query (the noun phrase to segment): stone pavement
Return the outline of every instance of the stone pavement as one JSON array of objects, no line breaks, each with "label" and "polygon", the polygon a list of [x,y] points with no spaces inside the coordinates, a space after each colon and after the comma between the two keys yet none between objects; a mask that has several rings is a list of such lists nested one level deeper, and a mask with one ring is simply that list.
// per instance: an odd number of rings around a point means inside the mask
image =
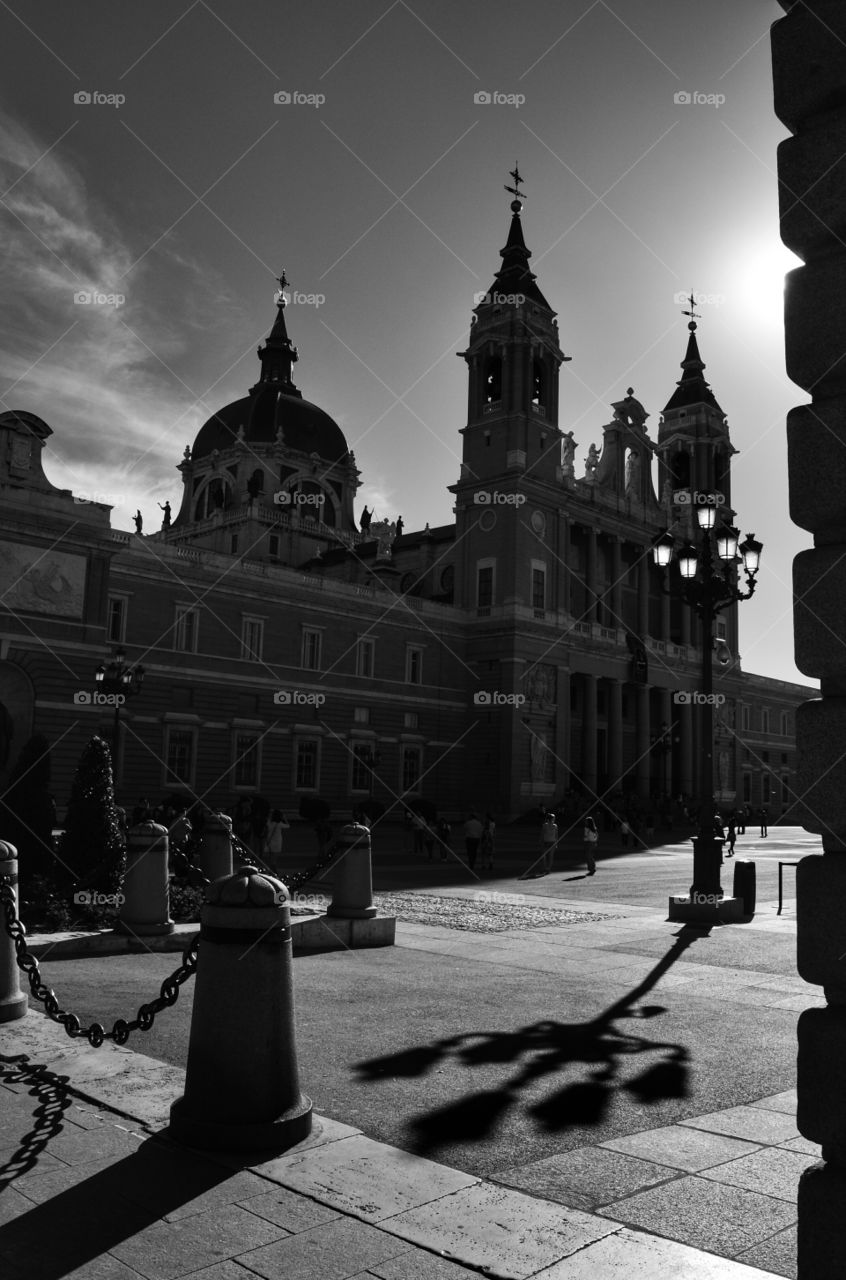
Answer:
[{"label": "stone pavement", "polygon": [[[172,1280],[189,1274],[199,1280],[424,1280],[467,1280],[479,1274],[511,1280],[749,1280],[768,1273],[650,1234],[662,1212],[648,1197],[676,1192],[672,1208],[681,1221],[695,1221],[708,1188],[722,1194],[726,1234],[750,1228],[748,1196],[768,1213],[767,1226],[786,1226],[790,1211],[785,1200],[781,1219],[767,1208],[773,1196],[747,1189],[756,1181],[772,1193],[775,1177],[787,1183],[792,1173],[783,1160],[804,1157],[787,1146],[792,1128],[789,1097],[765,1100],[742,1116],[705,1117],[687,1124],[676,1142],[645,1133],[609,1146],[598,1162],[579,1158],[538,1172],[553,1194],[550,1198],[512,1186],[493,1184],[371,1140],[353,1127],[316,1117],[313,1136],[280,1157],[249,1160],[180,1148],[163,1134],[170,1102],[182,1089],[182,1072],[110,1042],[96,1050],[66,1037],[62,1029],[33,1012],[0,1030],[0,1258],[6,1280]],[[599,1215],[563,1202],[605,1200],[616,1197]],[[773,1152],[782,1165],[765,1162]]]}]

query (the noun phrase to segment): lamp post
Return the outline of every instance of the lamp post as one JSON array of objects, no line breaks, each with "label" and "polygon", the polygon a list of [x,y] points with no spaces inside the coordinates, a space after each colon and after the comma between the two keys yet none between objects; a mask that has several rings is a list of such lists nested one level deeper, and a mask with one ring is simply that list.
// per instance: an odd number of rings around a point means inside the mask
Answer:
[{"label": "lamp post", "polygon": [[[685,603],[697,612],[702,622],[702,666],[700,688],[693,696],[699,712],[699,831],[693,842],[694,853],[693,882],[690,891],[692,914],[710,914],[697,912],[696,907],[711,907],[716,917],[723,892],[720,881],[723,841],[715,835],[713,748],[713,704],[712,653],[714,646],[714,620],[727,606],[751,597],[754,593],[762,546],[751,533],[739,547],[739,531],[725,521],[717,525],[716,495],[700,491],[696,495],[696,522],[699,534],[698,545],[678,540],[668,531],[658,537],[653,548],[654,561],[660,568],[667,568],[675,558],[681,577],[680,594]],[[737,580],[737,566],[742,564],[749,590],[741,591]]]},{"label": "lamp post", "polygon": [[119,740],[120,708],[126,700],[140,693],[145,674],[145,668],[140,664],[134,667],[126,667],[126,652],[120,647],[108,664],[101,664],[94,673],[98,693],[115,698],[112,737],[112,752],[113,774],[116,774]]}]

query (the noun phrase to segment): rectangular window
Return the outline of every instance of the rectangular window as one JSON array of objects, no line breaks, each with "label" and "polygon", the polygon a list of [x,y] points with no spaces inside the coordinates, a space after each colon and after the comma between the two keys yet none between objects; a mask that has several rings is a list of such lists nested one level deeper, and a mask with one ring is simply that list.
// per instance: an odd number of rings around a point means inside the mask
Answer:
[{"label": "rectangular window", "polygon": [[321,665],[322,641],[322,631],[304,627],[302,639],[302,654],[301,665],[307,670],[319,670]]},{"label": "rectangular window", "polygon": [[371,749],[368,743],[356,743],[353,748],[351,787],[353,791],[370,792],[372,778]]},{"label": "rectangular window", "polygon": [[726,641],[727,635],[727,625],[725,620],[721,618],[716,618],[714,632],[716,640]]},{"label": "rectangular window", "polygon": [[743,801],[747,804],[751,802],[751,774],[747,772],[743,776]]},{"label": "rectangular window", "polygon": [[177,606],[176,611],[176,619],[174,633],[174,649],[184,652],[193,653],[197,652],[199,614],[197,610],[189,607]]},{"label": "rectangular window", "polygon": [[762,779],[762,800],[765,805],[771,803],[771,777],[769,773],[764,773]]},{"label": "rectangular window", "polygon": [[372,678],[374,674],[375,652],[375,640],[368,638],[360,638],[357,643],[356,656],[356,675],[364,678]]},{"label": "rectangular window", "polygon": [[751,731],[751,709],[749,706],[744,704],[741,709],[741,727],[742,731]]},{"label": "rectangular window", "polygon": [[415,712],[404,712],[404,728],[408,729],[417,730],[419,723],[419,714]]},{"label": "rectangular window", "polygon": [[544,611],[546,607],[546,573],[544,568],[539,568],[535,567],[532,571],[532,608],[538,611]]},{"label": "rectangular window", "polygon": [[176,783],[193,786],[194,750],[194,734],[192,730],[172,728],[168,730],[166,753],[167,784]]},{"label": "rectangular window", "polygon": [[761,714],[761,732],[768,735],[770,731],[770,716],[769,709],[763,708]]},{"label": "rectangular window", "polygon": [[783,775],[781,782],[781,803],[786,806],[790,803],[789,794],[789,776]]},{"label": "rectangular window", "polygon": [[241,655],[242,659],[247,660],[261,661],[263,646],[263,633],[264,623],[262,619],[244,617],[242,622]]},{"label": "rectangular window", "polygon": [[107,638],[110,642],[121,644],[125,639],[125,632],[127,601],[125,597],[111,596],[108,601]]},{"label": "rectangular window", "polygon": [[781,712],[780,719],[780,732],[781,736],[789,736],[790,731],[789,712]]},{"label": "rectangular window", "polygon": [[240,733],[236,735],[235,746],[234,783],[237,788],[258,788],[259,780],[259,735],[250,733]]},{"label": "rectangular window", "polygon": [[418,685],[422,684],[422,672],[423,650],[415,646],[408,646],[406,653],[406,682],[410,684]]},{"label": "rectangular window", "polygon": [[403,746],[402,751],[402,770],[401,789],[404,794],[414,794],[418,792],[422,768],[422,749],[418,746]]},{"label": "rectangular window", "polygon": [[366,707],[354,707],[354,722],[360,724],[369,724],[370,720],[370,709]]},{"label": "rectangular window", "polygon": [[306,740],[298,742],[296,752],[296,788],[302,790],[313,790],[317,789],[318,767],[318,742],[313,740]]},{"label": "rectangular window", "polygon": [[269,555],[273,558],[278,558],[280,550],[280,544],[279,535],[273,534],[269,536],[268,543]]},{"label": "rectangular window", "polygon": [[238,550],[238,534],[230,534],[230,554],[236,554]]},{"label": "rectangular window", "polygon": [[491,608],[493,601],[493,565],[479,566],[477,577],[477,608]]}]

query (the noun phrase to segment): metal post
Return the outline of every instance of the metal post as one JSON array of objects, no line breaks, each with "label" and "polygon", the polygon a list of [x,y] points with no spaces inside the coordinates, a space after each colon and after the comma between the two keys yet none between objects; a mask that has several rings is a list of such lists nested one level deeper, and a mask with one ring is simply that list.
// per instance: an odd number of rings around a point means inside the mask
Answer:
[{"label": "metal post", "polygon": [[[28,997],[21,990],[14,943],[0,920],[0,1006],[0,1024],[25,1017],[28,1007]],[[17,848],[10,844],[0,840],[0,877],[5,877],[11,882],[15,896],[16,912],[19,906]]]},{"label": "metal post", "polygon": [[[712,660],[713,636],[713,601],[710,590],[702,605],[702,658],[701,697],[699,703],[700,729],[699,790],[700,799],[698,836],[693,840],[693,882],[690,891],[692,901],[716,904],[716,900],[723,897],[720,873],[723,842],[715,836],[715,809],[713,797],[714,778],[713,767],[713,706],[711,702],[713,691]],[[702,560],[704,582],[710,583],[713,570],[710,538],[706,531],[703,537]]]}]

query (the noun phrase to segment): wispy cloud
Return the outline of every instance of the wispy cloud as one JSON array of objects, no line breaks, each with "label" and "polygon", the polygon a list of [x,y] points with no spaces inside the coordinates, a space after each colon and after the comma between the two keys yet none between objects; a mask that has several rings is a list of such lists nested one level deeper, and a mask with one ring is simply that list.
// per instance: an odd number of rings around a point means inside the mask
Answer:
[{"label": "wispy cloud", "polygon": [[211,392],[211,405],[195,402],[207,386],[194,386],[184,358],[199,328],[214,332],[215,319],[248,332],[248,322],[219,279],[176,238],[159,246],[148,262],[122,278],[143,247],[143,227],[133,244],[101,199],[94,198],[84,175],[67,156],[72,137],[51,148],[51,140],[39,139],[0,110],[0,225],[6,246],[5,283],[6,305],[0,315],[0,403],[3,409],[22,408],[40,415],[55,431],[44,459],[48,478],[63,488],[114,495],[119,499],[112,523],[124,528],[134,507],[176,496],[179,482],[174,470],[185,445],[219,403],[219,393]]}]

